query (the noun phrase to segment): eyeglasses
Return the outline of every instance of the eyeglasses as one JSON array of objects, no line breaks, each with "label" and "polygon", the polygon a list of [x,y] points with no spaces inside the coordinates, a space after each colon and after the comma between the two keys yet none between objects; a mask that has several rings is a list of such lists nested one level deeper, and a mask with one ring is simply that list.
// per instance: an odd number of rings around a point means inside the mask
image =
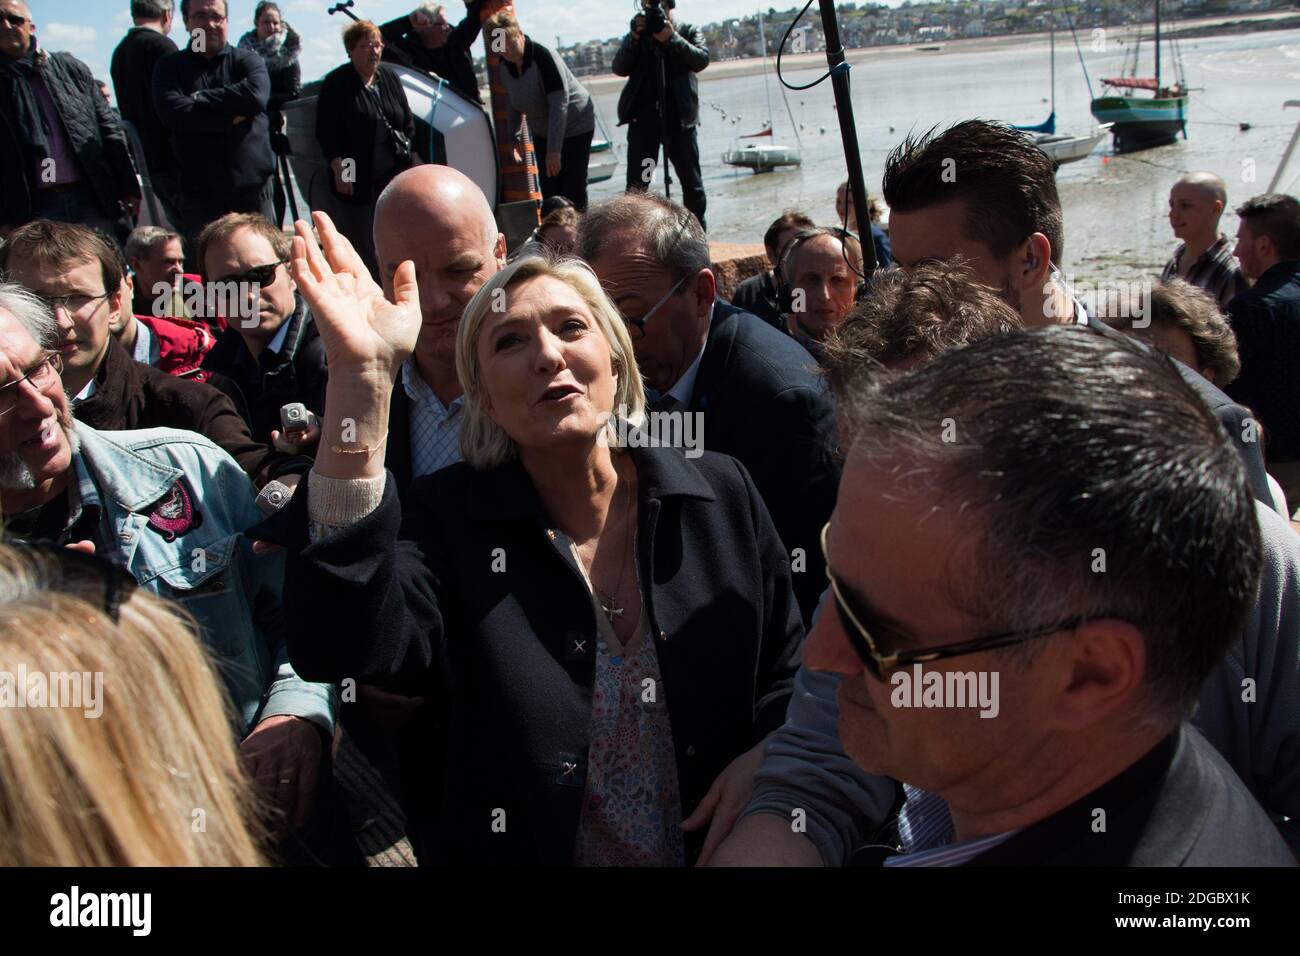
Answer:
[{"label": "eyeglasses", "polygon": [[839,583],[831,571],[827,552],[826,539],[829,521],[821,531],[821,546],[839,620],[855,651],[873,677],[883,682],[885,672],[897,668],[996,649],[1075,630],[1089,620],[1113,615],[1093,615],[1089,617],[1075,617],[1047,627],[1017,632],[1011,632],[909,651],[899,651],[889,654],[882,654],[871,634],[842,594]]},{"label": "eyeglasses", "polygon": [[21,27],[28,22],[27,18],[19,15],[5,12],[0,12],[0,19],[7,23],[11,26],[15,28]]},{"label": "eyeglasses", "polygon": [[57,568],[59,573],[51,585],[60,592],[83,600],[99,608],[117,624],[120,608],[129,599],[138,585],[133,576],[124,568],[100,556],[46,542],[6,536],[2,543],[24,550],[36,560]]},{"label": "eyeglasses", "polygon": [[239,283],[246,282],[266,286],[274,282],[277,268],[281,265],[287,264],[290,260],[286,258],[269,264],[253,267],[241,274],[233,274],[213,282],[224,283],[234,282]]},{"label": "eyeglasses", "polygon": [[645,327],[649,320],[680,288],[689,276],[682,276],[663,297],[642,316],[638,318],[623,317],[629,328],[630,337],[635,341],[643,339],[645,335]]},{"label": "eyeglasses", "polygon": [[38,363],[19,379],[0,386],[0,417],[5,416],[16,407],[19,396],[18,386],[24,382],[29,382],[34,389],[41,390],[48,388],[61,372],[63,367],[61,354],[57,352],[49,352]]},{"label": "eyeglasses", "polygon": [[111,291],[98,295],[90,295],[78,293],[58,296],[47,296],[37,292],[37,296],[53,310],[62,310],[71,315],[80,314],[90,303],[105,299],[112,295]]}]

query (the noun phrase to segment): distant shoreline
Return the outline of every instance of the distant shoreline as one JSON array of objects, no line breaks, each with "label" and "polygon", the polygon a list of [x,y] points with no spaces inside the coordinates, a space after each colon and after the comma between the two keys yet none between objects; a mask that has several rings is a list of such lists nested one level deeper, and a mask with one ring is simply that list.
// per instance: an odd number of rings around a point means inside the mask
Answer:
[{"label": "distant shoreline", "polygon": [[[879,59],[918,58],[940,58],[949,53],[972,53],[1049,43],[1050,33],[1040,32],[939,41],[919,41],[913,44],[848,49],[846,58],[850,65]],[[1212,17],[1177,21],[1168,35],[1189,38],[1259,32],[1267,30],[1300,28],[1300,15],[1289,12],[1271,12]],[[699,76],[702,81],[758,75],[763,72],[763,60],[760,56],[713,62]],[[578,77],[592,95],[609,93],[621,88],[627,79],[611,74]],[[825,52],[782,55],[782,69],[793,71],[815,68],[826,64]],[[1107,28],[1112,37],[1126,43],[1137,37],[1138,25]],[[1058,44],[1073,54],[1073,44],[1067,32],[1058,37]],[[1143,38],[1151,36],[1150,24],[1142,24]],[[1081,46],[1090,42],[1091,35],[1089,31],[1079,41]]]}]

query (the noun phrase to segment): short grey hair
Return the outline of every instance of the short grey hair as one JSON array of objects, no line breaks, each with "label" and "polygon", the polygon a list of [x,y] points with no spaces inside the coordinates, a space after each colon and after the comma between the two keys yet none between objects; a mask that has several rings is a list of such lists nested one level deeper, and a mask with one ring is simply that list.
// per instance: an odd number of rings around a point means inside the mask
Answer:
[{"label": "short grey hair", "polygon": [[487,316],[493,311],[492,303],[501,298],[497,293],[534,277],[549,276],[565,283],[585,301],[609,347],[617,382],[607,433],[609,448],[619,447],[620,438],[615,419],[622,416],[630,425],[640,426],[644,421],[645,395],[628,328],[588,264],[579,260],[538,255],[523,257],[501,269],[484,284],[466,306],[459,326],[456,351],[457,374],[465,394],[465,420],[460,433],[460,448],[464,460],[477,470],[491,469],[517,457],[517,447],[507,432],[494,422],[482,404],[483,389],[477,347]]},{"label": "short grey hair", "polygon": [[163,19],[174,11],[174,5],[173,0],[131,0],[131,15],[133,19],[150,21]]},{"label": "short grey hair", "polygon": [[181,240],[183,249],[184,245],[182,237],[176,232],[162,227],[150,225],[136,227],[129,235],[124,249],[125,255],[128,260],[140,258],[150,253],[161,244],[173,240]]},{"label": "short grey hair", "polygon": [[22,286],[12,282],[0,282],[0,311],[8,312],[18,321],[43,349],[52,349],[60,338],[54,314],[49,307],[41,298]]},{"label": "short grey hair", "polygon": [[579,226],[576,248],[577,255],[591,263],[608,247],[607,241],[613,234],[628,231],[636,238],[637,246],[672,274],[674,280],[694,275],[703,269],[711,268],[712,262],[707,238],[697,218],[685,208],[664,198],[647,194],[633,193],[610,199],[593,207],[583,218]]},{"label": "short grey hair", "polygon": [[426,15],[431,21],[435,19],[439,13],[443,12],[445,8],[444,4],[435,2],[431,0],[424,0],[418,4],[413,12],[420,12]]}]

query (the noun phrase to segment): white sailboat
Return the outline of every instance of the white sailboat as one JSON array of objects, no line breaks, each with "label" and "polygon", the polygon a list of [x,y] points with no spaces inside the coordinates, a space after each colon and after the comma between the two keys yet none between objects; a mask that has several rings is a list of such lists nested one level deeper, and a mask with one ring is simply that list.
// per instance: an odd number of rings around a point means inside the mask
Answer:
[{"label": "white sailboat", "polygon": [[1085,159],[1105,137],[1111,128],[1111,123],[1094,125],[1089,133],[1081,134],[1058,133],[1056,129],[1055,88],[1055,34],[1053,26],[1051,33],[1051,111],[1047,120],[1035,126],[1019,126],[1015,128],[1031,134],[1037,146],[1059,165]]},{"label": "white sailboat", "polygon": [[[767,124],[765,129],[759,132],[738,137],[737,143],[721,157],[726,165],[752,169],[756,173],[770,172],[780,167],[801,166],[801,143],[783,86],[781,92],[798,146],[793,147],[776,145],[772,142],[773,132],[773,120],[767,64],[765,35],[762,10],[758,15],[760,42],[763,60],[764,87],[767,100]],[[740,143],[739,140],[753,139],[766,138],[766,143]]]}]

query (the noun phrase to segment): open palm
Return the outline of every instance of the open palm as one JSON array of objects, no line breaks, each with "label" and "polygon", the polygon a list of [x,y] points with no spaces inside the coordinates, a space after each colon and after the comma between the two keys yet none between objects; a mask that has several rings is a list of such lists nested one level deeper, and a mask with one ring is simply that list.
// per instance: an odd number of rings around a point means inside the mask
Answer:
[{"label": "open palm", "polygon": [[388,300],[349,241],[339,233],[326,213],[316,212],[312,215],[322,242],[318,245],[305,220],[296,222],[290,266],[294,279],[311,309],[332,370],[383,370],[392,373],[413,351],[422,322],[414,266],[410,261],[403,262],[395,272],[393,301]]}]

